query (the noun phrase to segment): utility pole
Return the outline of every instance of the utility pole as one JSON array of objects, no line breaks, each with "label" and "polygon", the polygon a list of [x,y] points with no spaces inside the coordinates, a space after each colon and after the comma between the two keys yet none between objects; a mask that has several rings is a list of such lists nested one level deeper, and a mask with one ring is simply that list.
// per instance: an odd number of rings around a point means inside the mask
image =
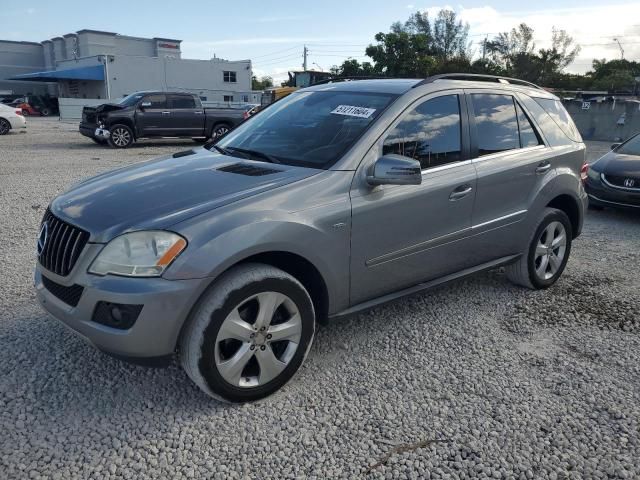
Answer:
[{"label": "utility pole", "polygon": [[307,61],[308,49],[305,44],[303,50],[303,59],[304,57],[303,66],[303,71],[307,71]]},{"label": "utility pole", "polygon": [[483,45],[482,56],[483,61],[485,60],[486,56],[486,45],[488,37],[488,34],[483,41]]},{"label": "utility pole", "polygon": [[621,54],[621,60],[624,60],[624,50],[622,46],[617,38],[612,39],[618,44]]}]

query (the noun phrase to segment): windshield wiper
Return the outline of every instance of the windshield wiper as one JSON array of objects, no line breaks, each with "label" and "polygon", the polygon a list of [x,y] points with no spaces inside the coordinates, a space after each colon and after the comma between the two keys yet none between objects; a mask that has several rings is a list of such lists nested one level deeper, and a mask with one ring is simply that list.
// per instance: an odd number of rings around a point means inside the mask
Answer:
[{"label": "windshield wiper", "polygon": [[227,147],[227,150],[231,150],[235,152],[238,152],[245,155],[245,158],[261,159],[270,163],[278,164],[282,163],[277,157],[258,151],[247,149],[240,148],[236,147]]},{"label": "windshield wiper", "polygon": [[212,147],[218,151],[220,153],[227,156],[231,156],[230,152],[224,148],[216,145],[212,145]]}]

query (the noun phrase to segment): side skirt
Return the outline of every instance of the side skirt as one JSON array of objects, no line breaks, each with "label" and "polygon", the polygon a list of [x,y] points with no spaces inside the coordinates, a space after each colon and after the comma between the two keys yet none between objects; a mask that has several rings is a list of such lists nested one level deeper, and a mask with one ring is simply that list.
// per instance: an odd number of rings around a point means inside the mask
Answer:
[{"label": "side skirt", "polygon": [[471,268],[466,269],[426,282],[422,283],[358,304],[330,316],[328,320],[333,320],[350,316],[363,311],[379,306],[397,299],[433,288],[441,285],[482,271],[491,269],[514,262],[522,255],[520,254],[503,257]]}]

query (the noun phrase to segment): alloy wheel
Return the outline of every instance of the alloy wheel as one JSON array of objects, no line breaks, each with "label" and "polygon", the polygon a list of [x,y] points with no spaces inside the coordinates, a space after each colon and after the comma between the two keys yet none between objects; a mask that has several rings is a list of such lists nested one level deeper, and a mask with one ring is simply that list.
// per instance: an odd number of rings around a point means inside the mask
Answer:
[{"label": "alloy wheel", "polygon": [[111,132],[111,137],[114,144],[119,147],[123,147],[128,145],[131,141],[131,137],[130,132],[123,128],[117,128]]},{"label": "alloy wheel", "polygon": [[8,133],[10,129],[10,125],[8,121],[4,119],[0,119],[0,135],[4,135]]},{"label": "alloy wheel", "polygon": [[547,280],[553,277],[559,270],[562,266],[566,251],[567,239],[566,229],[560,221],[553,221],[542,231],[538,240],[536,247],[534,259],[535,271],[537,277],[542,280]]},{"label": "alloy wheel", "polygon": [[214,133],[214,137],[217,138],[222,136],[226,134],[229,130],[227,127],[223,126],[216,128],[215,132]]},{"label": "alloy wheel", "polygon": [[302,330],[302,320],[298,307],[289,297],[279,292],[269,291],[251,296],[231,310],[223,322],[217,335],[215,347],[215,361],[217,369],[226,382],[234,386],[247,388],[261,386],[273,380],[281,374],[292,360],[300,342]]}]

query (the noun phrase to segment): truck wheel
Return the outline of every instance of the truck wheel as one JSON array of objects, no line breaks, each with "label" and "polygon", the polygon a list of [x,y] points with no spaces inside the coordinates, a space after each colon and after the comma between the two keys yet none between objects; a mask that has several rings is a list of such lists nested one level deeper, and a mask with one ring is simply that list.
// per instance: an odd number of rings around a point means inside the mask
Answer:
[{"label": "truck wheel", "polygon": [[49,116],[51,114],[50,110],[46,107],[44,107],[41,111],[41,115],[44,116]]},{"label": "truck wheel", "polygon": [[208,395],[224,401],[236,403],[256,400],[274,393],[290,380],[303,363],[312,343],[315,327],[315,314],[310,296],[298,280],[283,271],[268,265],[254,263],[239,266],[222,275],[200,301],[186,327],[180,341],[180,361],[188,376]]},{"label": "truck wheel", "polygon": [[505,270],[507,277],[516,284],[533,289],[545,289],[554,284],[563,273],[570,254],[572,243],[572,228],[569,218],[563,211],[552,208],[546,208],[540,221],[529,242],[528,249],[517,262],[507,266]]},{"label": "truck wheel", "polygon": [[127,125],[117,124],[110,128],[110,135],[108,141],[110,146],[114,148],[126,148],[133,144],[134,140],[133,132]]},{"label": "truck wheel", "polygon": [[217,139],[225,135],[230,131],[230,127],[226,124],[218,124],[213,127],[211,137],[213,139]]}]

